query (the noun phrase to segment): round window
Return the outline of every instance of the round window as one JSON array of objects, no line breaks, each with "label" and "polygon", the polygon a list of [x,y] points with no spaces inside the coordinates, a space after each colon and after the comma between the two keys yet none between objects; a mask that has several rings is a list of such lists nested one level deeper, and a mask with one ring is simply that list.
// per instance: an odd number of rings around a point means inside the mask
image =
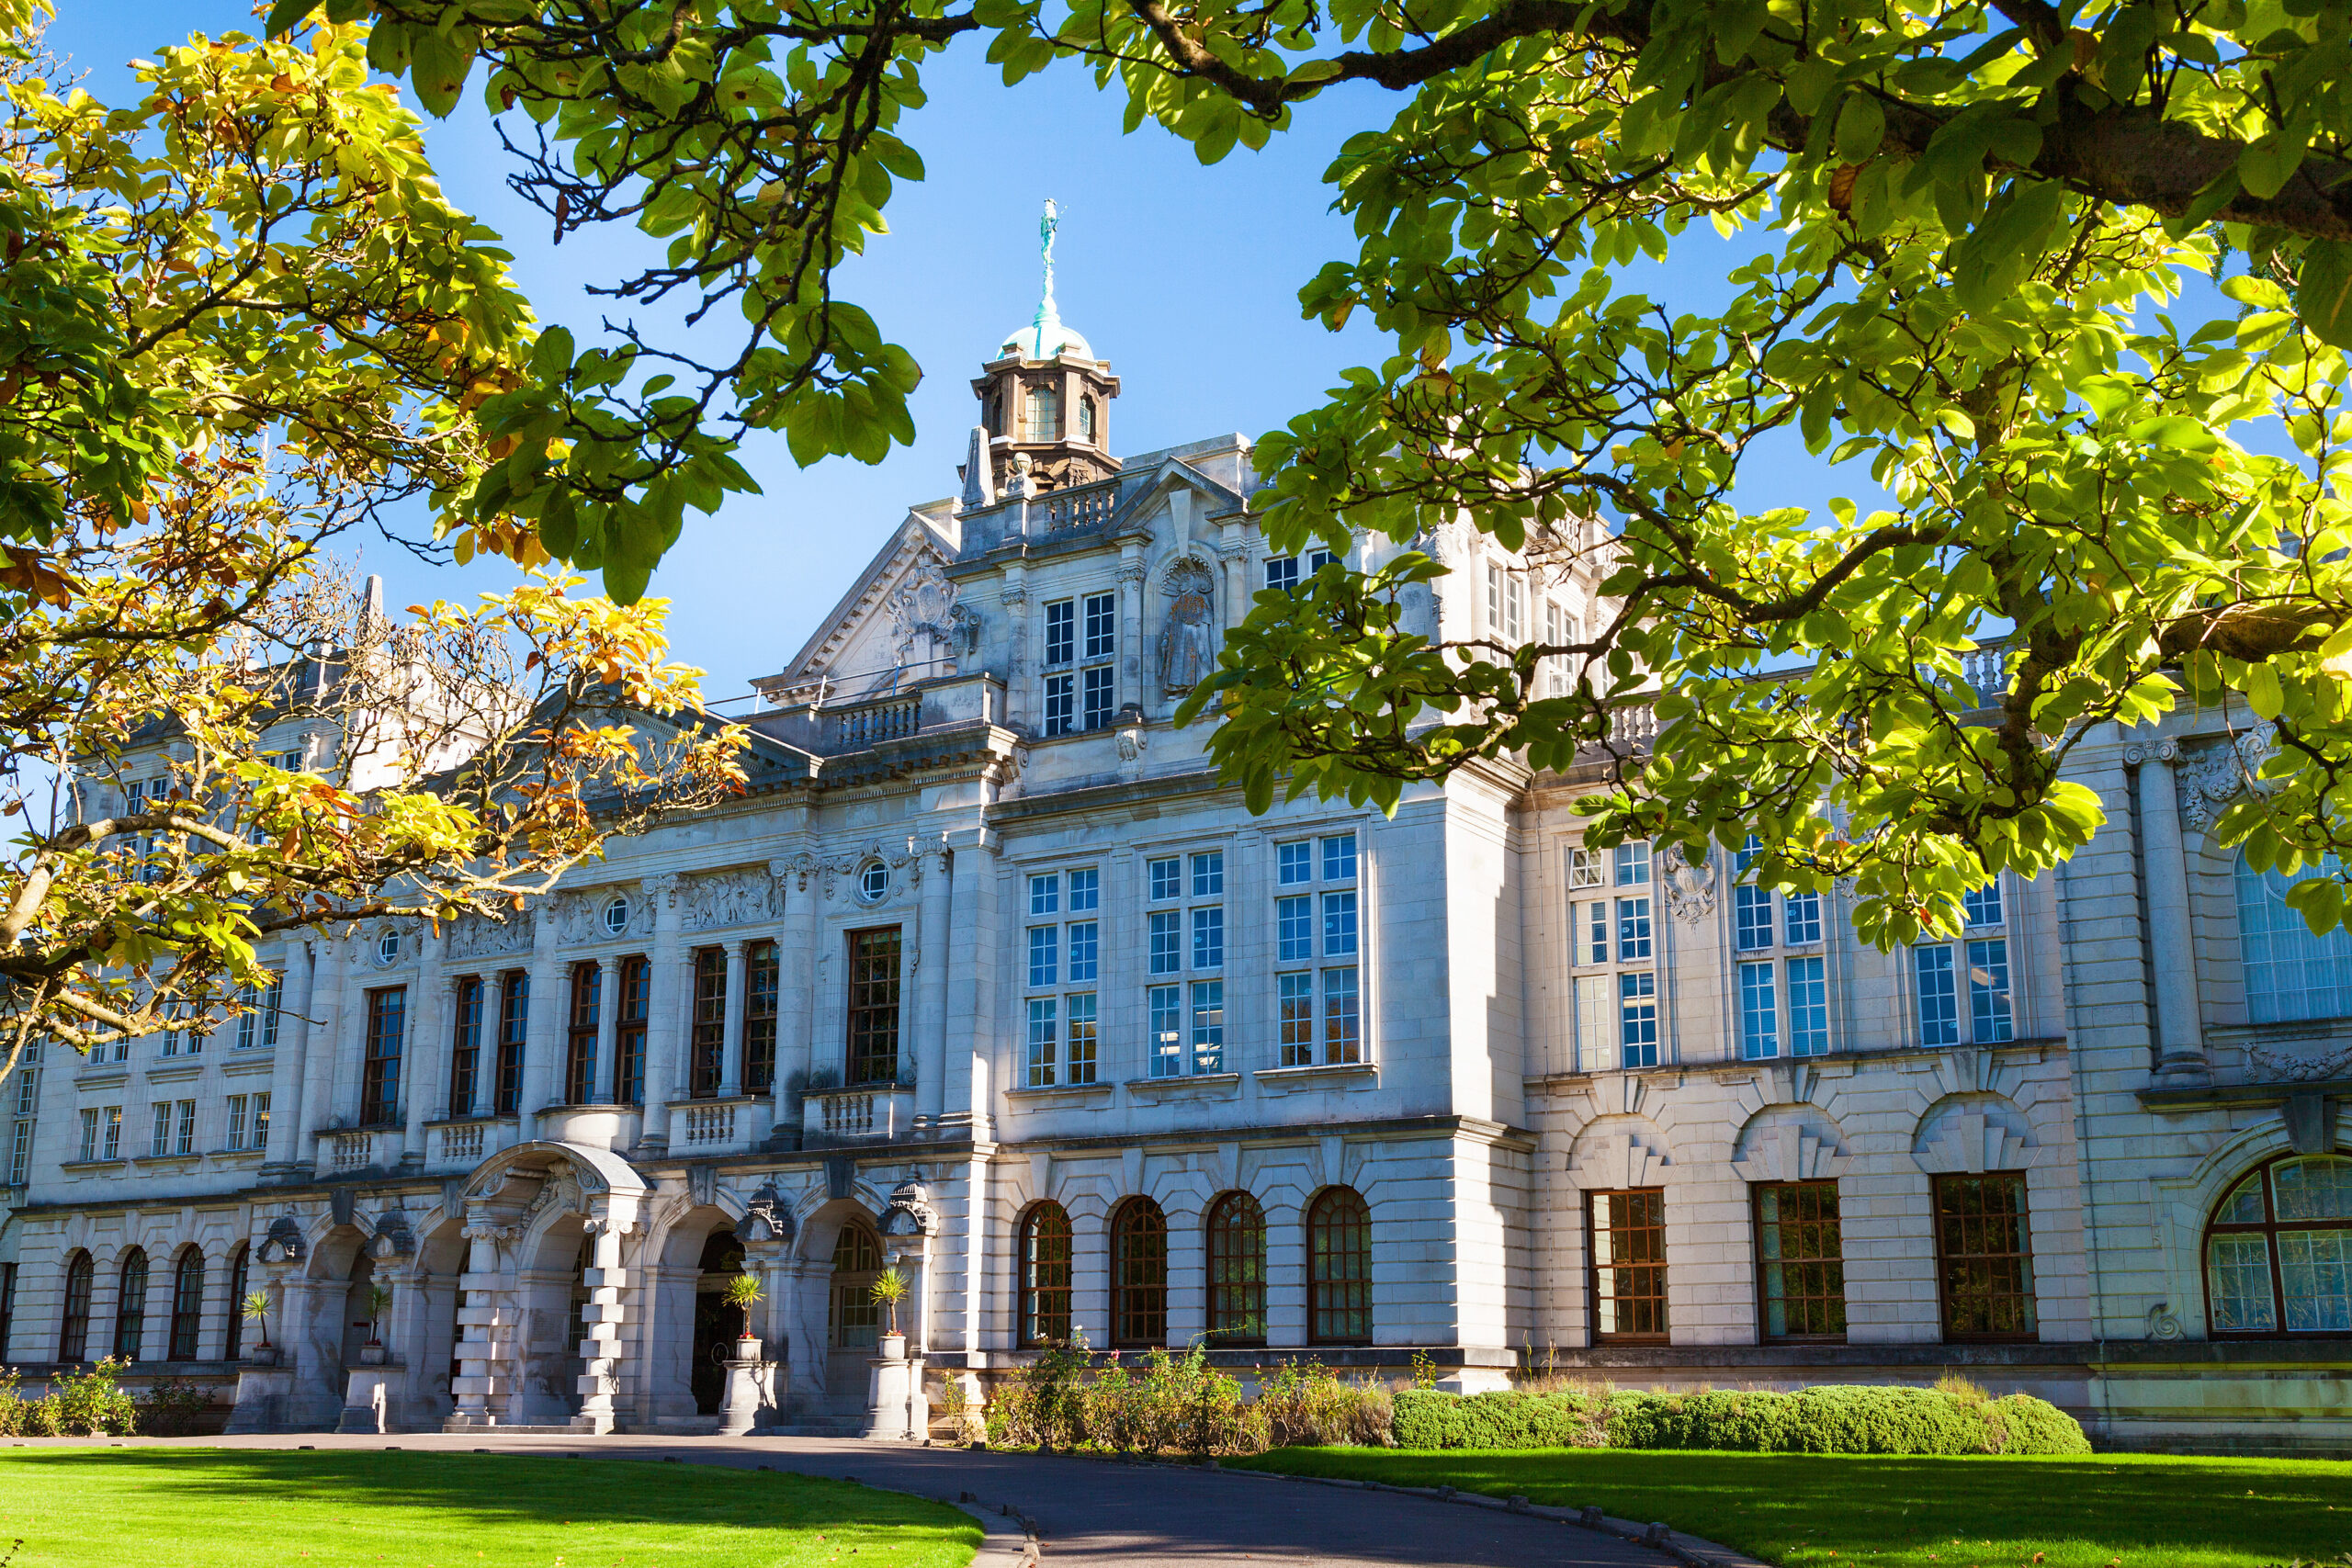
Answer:
[{"label": "round window", "polygon": [[401,955],[401,939],[397,931],[386,931],[379,935],[376,951],[377,962],[381,965],[390,965],[397,962]]},{"label": "round window", "polygon": [[859,881],[859,894],[866,902],[877,902],[887,895],[889,886],[889,874],[887,866],[879,861],[867,863],[861,872]]},{"label": "round window", "polygon": [[631,912],[629,901],[626,897],[615,897],[605,908],[603,913],[603,922],[606,931],[614,935],[621,934],[627,930]]}]

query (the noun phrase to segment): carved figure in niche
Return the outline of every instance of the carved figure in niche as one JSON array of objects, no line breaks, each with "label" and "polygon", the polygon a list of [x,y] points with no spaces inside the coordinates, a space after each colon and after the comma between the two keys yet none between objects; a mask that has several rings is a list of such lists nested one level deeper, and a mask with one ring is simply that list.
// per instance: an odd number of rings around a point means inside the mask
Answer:
[{"label": "carved figure in niche", "polygon": [[1215,657],[1212,621],[1214,582],[1206,570],[1196,562],[1184,562],[1171,574],[1167,584],[1171,598],[1158,643],[1163,690],[1172,694],[1188,691],[1208,674]]},{"label": "carved figure in niche", "polygon": [[957,591],[942,574],[936,562],[926,558],[904,579],[890,599],[889,613],[895,654],[899,667],[927,668],[956,657],[958,630],[955,624]]}]

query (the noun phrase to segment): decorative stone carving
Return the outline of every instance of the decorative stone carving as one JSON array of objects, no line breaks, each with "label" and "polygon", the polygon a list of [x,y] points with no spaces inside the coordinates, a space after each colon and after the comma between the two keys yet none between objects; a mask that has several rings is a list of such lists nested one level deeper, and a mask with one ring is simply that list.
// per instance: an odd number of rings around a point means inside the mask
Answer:
[{"label": "decorative stone carving", "polygon": [[613,939],[617,936],[650,934],[653,917],[652,900],[642,897],[629,897],[627,922],[620,931],[612,931],[605,924],[605,911],[616,897],[628,897],[620,888],[609,887],[558,896],[553,904],[557,940],[566,947]]},{"label": "decorative stone carving", "polygon": [[765,869],[748,868],[686,879],[680,887],[681,924],[688,931],[698,931],[758,920],[778,919],[785,913],[783,890],[778,879]]},{"label": "decorative stone carving", "polygon": [[1686,858],[1679,846],[1669,846],[1658,855],[1663,895],[1668,908],[1685,923],[1693,925],[1714,911],[1717,897],[1717,870],[1713,856],[1704,853],[1695,864]]},{"label": "decorative stone carving", "polygon": [[2327,1042],[2308,1053],[2270,1042],[2256,1042],[2248,1048],[2249,1077],[2257,1082],[2296,1082],[2317,1081],[2352,1077],[2352,1042]]},{"label": "decorative stone carving", "polygon": [[2165,1341],[2177,1340],[2183,1337],[2183,1329],[2177,1318],[2170,1311],[2168,1302],[2158,1302],[2152,1304],[2145,1315],[2146,1331],[2145,1337],[2151,1341]]},{"label": "decorative stone carving", "polygon": [[2208,830],[2223,807],[2245,788],[2260,786],[2256,777],[2263,762],[2277,750],[2275,726],[2266,721],[2232,739],[2222,739],[2184,749],[2176,776],[2184,826],[2194,832]]},{"label": "decorative stone carving", "polygon": [[968,605],[959,603],[951,606],[947,614],[947,637],[950,654],[959,660],[974,657],[978,651],[982,628],[982,619],[978,613]]},{"label": "decorative stone carving", "polygon": [[482,917],[469,917],[453,924],[446,951],[450,961],[503,956],[526,950],[531,944],[532,933],[528,923],[518,919],[497,922]]},{"label": "decorative stone carving", "polygon": [[278,1268],[300,1264],[307,1255],[307,1243],[298,1221],[291,1215],[281,1215],[272,1220],[256,1252],[259,1260],[266,1267]]},{"label": "decorative stone carving", "polygon": [[408,1216],[404,1211],[395,1209],[379,1215],[366,1248],[369,1257],[380,1262],[414,1256],[417,1245]]},{"label": "decorative stone carving", "polygon": [[568,1162],[560,1160],[550,1163],[544,1181],[526,1211],[527,1216],[534,1216],[550,1209],[560,1209],[571,1212],[584,1212],[586,1207],[581,1185]]},{"label": "decorative stone carving", "polygon": [[797,1221],[773,1183],[760,1187],[747,1203],[744,1220],[737,1226],[737,1234],[748,1250],[774,1250],[789,1246],[797,1232]]},{"label": "decorative stone carving", "polygon": [[944,576],[936,561],[926,558],[903,578],[888,603],[892,645],[899,665],[927,665],[954,655],[960,632],[954,620],[957,596],[956,586]]},{"label": "decorative stone carving", "polygon": [[1169,694],[1188,692],[1209,673],[1215,656],[1213,621],[1216,580],[1207,564],[1189,557],[1176,562],[1168,571],[1163,586],[1170,599],[1158,646],[1162,690]]},{"label": "decorative stone carving", "polygon": [[927,1236],[935,1233],[937,1223],[935,1213],[928,1203],[927,1190],[919,1182],[910,1179],[900,1183],[894,1189],[879,1226],[880,1235],[886,1239]]}]

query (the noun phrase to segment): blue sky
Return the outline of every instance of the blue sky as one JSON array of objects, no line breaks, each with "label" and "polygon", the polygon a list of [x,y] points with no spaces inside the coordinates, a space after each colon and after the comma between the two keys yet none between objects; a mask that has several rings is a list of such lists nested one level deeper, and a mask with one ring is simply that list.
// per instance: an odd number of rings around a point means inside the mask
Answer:
[{"label": "blue sky", "polygon": [[[1300,319],[1295,292],[1326,261],[1353,250],[1347,224],[1329,210],[1319,175],[1351,124],[1341,116],[1380,108],[1366,99],[1309,112],[1299,133],[1204,170],[1187,147],[1152,127],[1121,137],[1118,103],[1066,66],[1009,91],[967,39],[926,74],[932,100],[907,130],[928,166],[923,183],[901,186],[888,211],[892,228],[852,270],[846,289],[927,372],[913,405],[920,440],[875,468],[838,458],[802,471],[786,456],[781,435],[755,437],[746,459],[766,493],[732,501],[715,519],[690,514],[686,535],[655,575],[653,592],[671,598],[676,655],[708,669],[711,697],[735,695],[794,652],[910,503],[952,493],[976,407],[967,384],[983,355],[1032,314],[1037,296],[1036,219],[1046,196],[1062,205],[1057,291],[1064,318],[1110,360],[1125,389],[1111,415],[1114,448],[1133,453],[1236,430],[1254,436],[1315,402],[1340,369],[1380,352],[1368,332],[1333,335]],[[619,276],[627,238],[578,237],[551,249],[542,220],[503,186],[503,155],[483,114],[471,105],[429,132],[435,159],[450,198],[498,228],[516,254],[519,278],[541,312],[587,336],[604,311],[582,286]],[[68,0],[48,37],[101,100],[129,104],[136,93],[124,63],[199,29],[214,35],[259,26],[235,0]],[[390,602],[465,595],[501,583],[499,569],[428,568],[380,538],[368,541],[363,569],[386,573]]]}]

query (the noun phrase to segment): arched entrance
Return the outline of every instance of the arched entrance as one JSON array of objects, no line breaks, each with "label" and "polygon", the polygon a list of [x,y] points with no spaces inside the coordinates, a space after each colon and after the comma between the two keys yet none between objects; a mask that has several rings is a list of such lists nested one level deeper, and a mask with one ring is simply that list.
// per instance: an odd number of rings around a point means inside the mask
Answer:
[{"label": "arched entrance", "polygon": [[743,1308],[727,1302],[725,1295],[733,1280],[744,1274],[744,1247],[731,1226],[714,1227],[703,1243],[695,1285],[689,1382],[697,1415],[718,1416],[724,1393],[724,1361],[732,1352],[733,1341],[743,1333],[748,1317]]}]

